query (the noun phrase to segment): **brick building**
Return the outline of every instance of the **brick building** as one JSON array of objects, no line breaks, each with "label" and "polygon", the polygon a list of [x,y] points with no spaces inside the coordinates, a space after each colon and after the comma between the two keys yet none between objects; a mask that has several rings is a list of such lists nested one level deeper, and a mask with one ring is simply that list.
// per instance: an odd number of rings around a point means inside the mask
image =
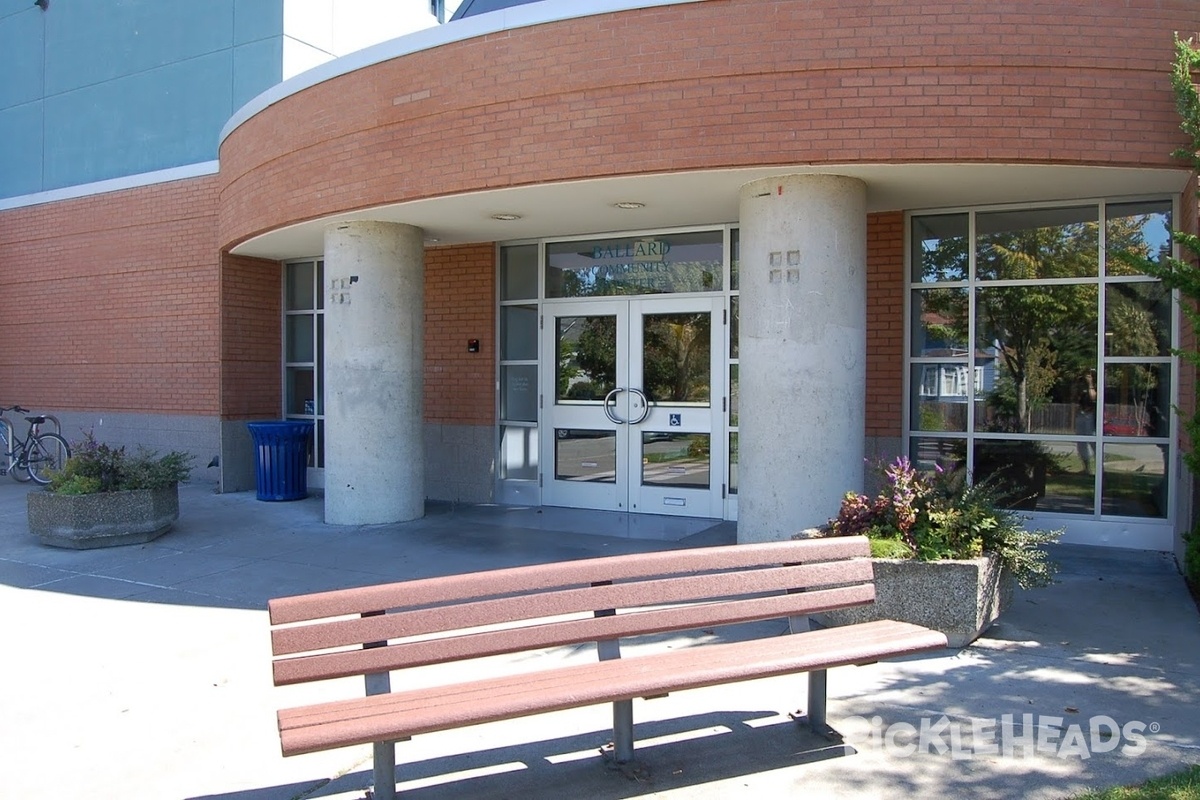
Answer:
[{"label": "brick building", "polygon": [[[85,427],[112,441],[187,448],[221,465],[201,472],[229,491],[254,483],[247,420],[284,417],[316,421],[310,482],[323,488],[329,522],[379,522],[420,516],[425,499],[550,505],[738,520],[742,540],[777,538],[830,517],[843,491],[864,485],[864,459],[896,456],[1008,479],[1037,524],[1066,525],[1068,541],[1170,550],[1191,518],[1190,481],[1181,465],[1172,403],[1193,404],[1194,377],[1170,354],[1182,332],[1172,299],[1121,256],[1169,253],[1171,228],[1196,230],[1195,183],[1170,152],[1182,144],[1168,78],[1175,31],[1200,30],[1200,10],[1192,0],[1013,0],[981,6],[948,2],[704,0],[466,3],[447,25],[340,53],[290,34],[287,4],[225,0],[199,10],[135,2],[102,20],[78,0],[53,0],[48,6],[0,5],[5,84],[0,100],[0,267],[4,275],[0,400],[59,413],[68,434]],[[73,49],[103,35],[127,44],[90,59]]]}]

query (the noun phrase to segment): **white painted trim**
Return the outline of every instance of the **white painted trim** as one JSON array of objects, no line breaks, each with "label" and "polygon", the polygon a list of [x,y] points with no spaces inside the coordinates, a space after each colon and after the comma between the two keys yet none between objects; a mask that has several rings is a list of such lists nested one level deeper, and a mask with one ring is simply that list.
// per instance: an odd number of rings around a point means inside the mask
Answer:
[{"label": "white painted trim", "polygon": [[474,16],[419,31],[374,45],[322,64],[279,83],[260,94],[236,111],[223,128],[219,140],[220,144],[239,126],[270,106],[304,90],[337,77],[403,56],[456,42],[491,34],[564,20],[645,8],[700,2],[705,0],[574,0],[571,4],[549,0],[545,2],[536,2]]},{"label": "white painted trim", "polygon": [[219,170],[219,163],[214,160],[156,171],[56,189],[32,194],[0,199],[0,211],[74,199],[111,192],[142,187],[167,182],[217,174]]}]

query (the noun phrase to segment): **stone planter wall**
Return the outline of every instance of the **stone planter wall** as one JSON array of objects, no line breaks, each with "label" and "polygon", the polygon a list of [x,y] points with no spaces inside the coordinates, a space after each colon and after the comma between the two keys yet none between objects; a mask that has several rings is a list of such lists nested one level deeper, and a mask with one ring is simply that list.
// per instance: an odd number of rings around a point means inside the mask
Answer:
[{"label": "stone planter wall", "polygon": [[1011,603],[1013,581],[1002,569],[998,557],[991,555],[977,559],[924,562],[915,560],[873,559],[877,602],[869,606],[835,611],[812,616],[822,625],[836,626],[881,619],[890,619],[914,623],[945,633],[951,647],[962,647],[973,641],[994,622],[1004,608]]},{"label": "stone planter wall", "polygon": [[46,491],[29,492],[27,511],[30,531],[45,544],[74,549],[85,549],[148,542],[164,534],[179,517],[178,486],[174,485],[159,490],[139,490],[83,495],[61,495]]}]

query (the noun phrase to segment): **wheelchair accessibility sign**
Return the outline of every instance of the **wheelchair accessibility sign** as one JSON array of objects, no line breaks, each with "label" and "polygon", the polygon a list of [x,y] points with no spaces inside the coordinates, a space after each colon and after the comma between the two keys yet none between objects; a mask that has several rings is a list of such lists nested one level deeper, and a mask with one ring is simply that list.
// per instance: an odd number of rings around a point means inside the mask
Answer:
[{"label": "wheelchair accessibility sign", "polygon": [[672,427],[681,427],[682,425],[681,413],[673,413],[669,415],[669,425]]}]

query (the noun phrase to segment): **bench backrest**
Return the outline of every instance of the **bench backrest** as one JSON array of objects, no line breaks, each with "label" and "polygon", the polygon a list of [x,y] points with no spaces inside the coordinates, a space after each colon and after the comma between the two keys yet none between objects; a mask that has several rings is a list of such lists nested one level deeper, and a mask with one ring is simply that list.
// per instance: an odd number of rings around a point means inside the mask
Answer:
[{"label": "bench backrest", "polygon": [[666,551],[543,564],[279,598],[269,601],[275,682],[278,686],[592,641],[605,642],[627,637],[810,614],[874,602],[874,589],[868,542],[864,537],[829,538]]}]

